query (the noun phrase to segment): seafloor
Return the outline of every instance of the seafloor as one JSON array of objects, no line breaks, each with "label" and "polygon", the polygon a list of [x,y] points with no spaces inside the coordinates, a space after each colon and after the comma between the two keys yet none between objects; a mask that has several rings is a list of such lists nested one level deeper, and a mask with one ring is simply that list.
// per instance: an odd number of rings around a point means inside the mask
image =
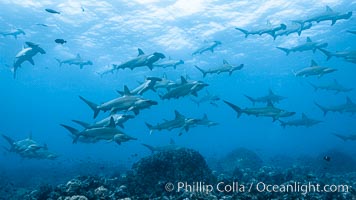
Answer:
[{"label": "seafloor", "polygon": [[[67,180],[57,185],[51,184],[49,176],[43,175],[43,179],[33,185],[22,186],[10,177],[3,174],[0,183],[0,199],[51,200],[62,200],[137,199],[178,199],[182,200],[195,199],[324,199],[339,200],[346,199],[351,200],[356,198],[356,190],[352,188],[356,185],[356,161],[349,155],[336,151],[330,151],[315,157],[301,157],[295,158],[283,156],[270,158],[265,160],[252,151],[242,148],[238,148],[220,159],[212,158],[205,159],[198,151],[182,148],[181,149],[158,152],[137,161],[129,170],[125,170],[102,164],[86,175],[79,175],[75,177],[64,177],[57,171],[57,180]],[[304,185],[318,185],[322,188],[329,185],[348,185],[347,191],[341,189],[333,192],[317,191],[301,187]],[[282,186],[293,185],[298,187],[298,191],[284,190],[277,190],[272,192],[264,191],[261,183]],[[177,187],[180,183],[185,184],[179,192]],[[96,163],[87,163],[86,170]],[[212,191],[207,191],[209,184],[213,187]],[[220,189],[215,188],[220,183]],[[260,182],[260,188],[255,187]],[[326,160],[324,155],[329,155]],[[83,167],[82,174],[85,171]]]}]

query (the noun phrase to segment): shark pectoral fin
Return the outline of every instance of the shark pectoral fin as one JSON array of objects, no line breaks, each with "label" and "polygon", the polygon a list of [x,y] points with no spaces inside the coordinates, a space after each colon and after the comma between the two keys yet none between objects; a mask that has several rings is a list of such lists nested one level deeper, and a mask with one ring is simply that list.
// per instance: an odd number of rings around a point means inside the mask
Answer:
[{"label": "shark pectoral fin", "polygon": [[153,67],[152,63],[148,63],[150,64],[147,64],[147,66],[151,71],[153,68]]},{"label": "shark pectoral fin", "polygon": [[196,93],[195,91],[191,93],[193,96],[198,97],[197,91]]},{"label": "shark pectoral fin", "polygon": [[138,115],[139,113],[139,109],[135,108],[131,110],[133,111],[135,115]]},{"label": "shark pectoral fin", "polygon": [[75,144],[78,142],[79,136],[80,135],[76,135],[73,140],[72,143]]},{"label": "shark pectoral fin", "polygon": [[35,64],[32,58],[28,58],[28,60],[32,65],[36,65]]},{"label": "shark pectoral fin", "polygon": [[83,69],[83,66],[85,65],[81,64],[80,65],[80,69]]},{"label": "shark pectoral fin", "polygon": [[332,26],[337,22],[335,21],[337,20],[333,19],[331,25]]},{"label": "shark pectoral fin", "polygon": [[276,48],[281,50],[285,52],[287,56],[288,54],[289,56],[290,51],[291,50],[286,48],[280,47],[276,47]]},{"label": "shark pectoral fin", "polygon": [[216,107],[218,107],[218,104],[214,103],[215,102],[210,102],[210,104]]}]

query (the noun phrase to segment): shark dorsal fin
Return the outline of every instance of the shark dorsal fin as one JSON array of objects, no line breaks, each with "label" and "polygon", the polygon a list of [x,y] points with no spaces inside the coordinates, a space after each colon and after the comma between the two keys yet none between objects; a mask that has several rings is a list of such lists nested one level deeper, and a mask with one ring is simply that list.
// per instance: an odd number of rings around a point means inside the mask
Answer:
[{"label": "shark dorsal fin", "polygon": [[352,99],[351,101],[350,97],[346,97],[347,102],[345,103],[349,104],[353,104]]},{"label": "shark dorsal fin", "polygon": [[124,91],[123,92],[124,96],[130,96],[131,94],[131,93],[127,86],[125,84],[124,87]]},{"label": "shark dorsal fin", "polygon": [[267,104],[268,107],[274,107],[273,103],[271,102],[273,101],[268,101]]},{"label": "shark dorsal fin", "polygon": [[163,79],[167,79],[167,74],[165,72],[162,77]]},{"label": "shark dorsal fin", "polygon": [[110,128],[115,128],[116,126],[115,122],[113,117],[110,117],[110,121],[108,125],[106,126]]},{"label": "shark dorsal fin", "polygon": [[176,110],[175,111],[175,119],[179,119],[186,118]]},{"label": "shark dorsal fin", "polygon": [[202,120],[208,120],[207,114],[204,114]]},{"label": "shark dorsal fin", "polygon": [[76,55],[76,59],[80,59],[81,57],[79,53]]},{"label": "shark dorsal fin", "polygon": [[311,67],[316,66],[318,65],[313,59],[311,62]]},{"label": "shark dorsal fin", "polygon": [[274,94],[272,90],[273,89],[269,89],[269,95],[274,95]]},{"label": "shark dorsal fin", "polygon": [[170,140],[170,144],[173,145],[175,144],[175,141],[171,138]]},{"label": "shark dorsal fin", "polygon": [[307,117],[305,113],[302,113],[302,119],[307,119]]},{"label": "shark dorsal fin", "polygon": [[182,84],[186,84],[187,82],[186,77],[185,79],[182,75],[181,77],[181,82]]},{"label": "shark dorsal fin", "polygon": [[227,64],[229,64],[224,58],[223,60],[223,64],[229,65]]},{"label": "shark dorsal fin", "polygon": [[144,53],[142,49],[138,48],[138,56],[144,55]]},{"label": "shark dorsal fin", "polygon": [[312,41],[310,37],[307,37],[306,42],[312,42]]},{"label": "shark dorsal fin", "polygon": [[326,11],[329,12],[333,12],[333,10],[328,6],[326,6]]}]

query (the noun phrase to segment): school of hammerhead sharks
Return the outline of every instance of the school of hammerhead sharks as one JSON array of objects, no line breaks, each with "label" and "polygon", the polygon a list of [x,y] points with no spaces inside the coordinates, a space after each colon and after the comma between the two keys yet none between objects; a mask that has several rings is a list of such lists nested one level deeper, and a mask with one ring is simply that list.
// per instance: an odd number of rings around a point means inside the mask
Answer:
[{"label": "school of hammerhead sharks", "polygon": [[[186,77],[181,76],[180,81],[169,80],[166,75],[162,77],[147,77],[143,83],[131,90],[125,85],[122,91],[117,91],[120,96],[100,104],[95,103],[82,96],[78,97],[93,111],[95,119],[101,111],[110,113],[106,118],[99,120],[94,123],[89,123],[77,120],[71,120],[83,128],[80,130],[64,124],[59,124],[70,132],[73,142],[94,143],[101,141],[111,141],[119,144],[138,139],[123,132],[124,123],[139,114],[141,110],[158,105],[157,101],[144,98],[143,94],[150,90],[155,92],[159,89],[166,92],[158,95],[161,100],[177,99],[189,96],[194,96],[191,100],[198,104],[208,102],[215,106],[221,100],[219,96],[208,93],[203,96],[198,97],[198,92],[210,85],[202,81],[192,80]],[[311,127],[323,121],[313,119],[302,113],[300,118],[287,121],[282,119],[297,114],[273,105],[286,98],[276,94],[270,89],[267,95],[259,97],[245,96],[253,103],[253,107],[242,108],[229,101],[223,100],[239,117],[243,114],[259,117],[268,117],[275,121],[279,121],[282,127],[293,126]],[[264,29],[256,30],[235,29],[244,34],[246,38],[250,35],[270,35],[273,39],[295,33],[300,36],[303,31],[309,29],[323,21],[331,21],[331,26],[340,20],[347,20],[351,18],[352,12],[343,13],[337,12],[326,6],[326,10],[314,16],[304,20],[294,20],[290,25],[282,24]],[[157,52],[150,54],[146,54],[138,48],[138,56],[120,64],[113,64],[111,69],[100,74],[101,76],[126,68],[133,70],[140,67],[147,67],[151,70],[155,68],[166,68],[171,67],[175,69],[179,65],[185,64],[183,60],[165,60],[166,56],[162,53]],[[207,114],[200,118],[193,118],[187,117],[175,110],[173,119],[165,119],[155,125],[147,122],[145,123],[150,132],[157,131],[179,129],[179,135],[197,126],[214,126],[219,124],[208,119]],[[14,152],[24,158],[45,159],[56,159],[58,155],[49,151],[47,145],[41,145],[30,137],[17,141],[5,135],[1,135],[9,143],[10,147],[5,149],[10,152]],[[291,52],[320,51],[325,55],[327,60],[335,57],[351,63],[356,64],[356,51],[331,51],[324,49],[329,45],[326,43],[313,41],[308,36],[305,43],[292,47],[275,47],[289,55]],[[12,70],[14,78],[22,64],[27,61],[34,65],[33,56],[47,53],[38,44],[31,42],[25,42],[26,46],[16,55]],[[313,59],[309,66],[294,72],[295,76],[302,77],[316,76],[320,77],[338,71],[334,68],[319,66]],[[214,68],[206,69],[196,66],[194,67],[202,73],[203,78],[210,74],[219,74],[226,73],[230,74],[243,69],[244,64],[234,65],[223,59],[222,65]],[[314,103],[325,115],[329,112],[350,113],[354,114],[356,110],[356,104],[348,96],[344,104],[324,106],[316,102]],[[326,85],[316,85],[308,82],[316,90],[326,90],[338,93],[347,93],[354,89],[346,87],[335,80]],[[76,65],[82,68],[87,65],[93,65],[92,61],[81,58],[78,53],[74,58],[64,60],[56,59],[60,65],[65,64]],[[215,48],[223,44],[219,41],[212,41],[203,43],[201,48],[197,49],[192,55],[214,53]],[[154,146],[143,144],[153,152],[176,148],[178,147],[173,143],[168,146]],[[19,28],[13,31],[0,33],[4,36],[12,36],[25,35],[24,31]],[[334,133],[335,136],[345,141],[350,140],[356,140],[356,135],[346,135]],[[60,12],[50,9],[45,10],[53,14],[60,14]],[[56,43],[65,43],[64,39],[55,39]],[[356,34],[356,30],[347,30],[348,34]],[[266,106],[255,106],[256,103],[262,103]],[[37,24],[42,26],[46,24]]]}]

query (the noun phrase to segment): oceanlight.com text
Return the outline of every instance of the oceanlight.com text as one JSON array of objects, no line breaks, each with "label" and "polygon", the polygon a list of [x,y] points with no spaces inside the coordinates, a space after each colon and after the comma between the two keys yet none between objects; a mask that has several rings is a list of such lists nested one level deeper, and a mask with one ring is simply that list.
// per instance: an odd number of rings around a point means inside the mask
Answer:
[{"label": "oceanlight.com text", "polygon": [[228,183],[224,182],[220,182],[216,184],[208,184],[201,181],[189,183],[185,182],[178,182],[174,184],[170,182],[165,185],[166,191],[171,192],[180,192],[184,191],[202,193],[210,193],[214,192],[223,193],[239,193],[252,192],[285,193],[299,193],[304,194],[316,192],[317,193],[324,192],[328,193],[347,192],[351,191],[352,186],[344,184],[328,184],[320,185],[322,184],[307,182],[309,183],[294,182],[290,182],[287,184],[271,184],[262,182],[250,183],[244,183],[234,182]]}]

